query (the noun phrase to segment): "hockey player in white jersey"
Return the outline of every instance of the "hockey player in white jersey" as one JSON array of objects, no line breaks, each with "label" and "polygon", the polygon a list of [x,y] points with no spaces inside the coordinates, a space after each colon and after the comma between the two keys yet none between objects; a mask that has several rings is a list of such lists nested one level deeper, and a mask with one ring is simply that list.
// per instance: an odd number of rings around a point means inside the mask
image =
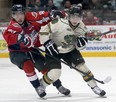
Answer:
[{"label": "hockey player in white jersey", "polygon": [[[86,65],[82,55],[81,56],[80,50],[84,49],[85,48],[88,41],[86,37],[87,32],[87,28],[86,27],[82,21],[82,7],[80,5],[76,5],[71,8],[69,12],[68,17],[67,19],[59,19],[53,22],[51,22],[41,30],[41,34],[49,34],[49,36],[51,40],[49,44],[49,49],[48,53],[55,57],[59,58],[57,59],[62,59],[70,65],[73,66],[79,70],[83,71],[83,72],[88,74],[90,76],[89,78],[87,75],[80,73],[82,76],[84,80],[87,84],[93,91],[96,94],[100,96],[103,96],[107,93],[104,90],[100,89],[95,81],[91,77],[95,77],[94,76],[93,74],[90,70]],[[56,53],[59,55],[54,55],[56,48],[54,48],[55,43],[57,46],[57,50],[58,48],[59,53]],[[61,67],[61,63],[55,63],[58,68]]]}]

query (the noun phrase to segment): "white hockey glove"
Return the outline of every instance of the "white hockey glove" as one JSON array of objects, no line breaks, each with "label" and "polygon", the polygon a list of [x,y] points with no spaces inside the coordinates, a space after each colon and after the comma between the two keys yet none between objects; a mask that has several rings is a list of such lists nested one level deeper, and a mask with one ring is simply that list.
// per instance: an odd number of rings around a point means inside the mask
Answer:
[{"label": "white hockey glove", "polygon": [[32,40],[30,36],[26,34],[19,34],[18,37],[18,43],[22,44],[26,47],[29,48],[33,46],[33,44]]},{"label": "white hockey glove", "polygon": [[82,36],[83,37],[77,37],[77,39],[76,46],[77,50],[81,50],[85,48],[87,43],[88,43],[88,41],[86,37]]},{"label": "white hockey glove", "polygon": [[50,15],[51,19],[55,19],[61,17],[59,18],[64,18],[65,17],[65,13],[63,11],[57,10],[52,10],[50,13]]},{"label": "white hockey glove", "polygon": [[48,40],[44,43],[45,50],[46,52],[47,53],[53,56],[57,57],[59,53],[57,49],[57,46],[53,40],[50,39]]}]

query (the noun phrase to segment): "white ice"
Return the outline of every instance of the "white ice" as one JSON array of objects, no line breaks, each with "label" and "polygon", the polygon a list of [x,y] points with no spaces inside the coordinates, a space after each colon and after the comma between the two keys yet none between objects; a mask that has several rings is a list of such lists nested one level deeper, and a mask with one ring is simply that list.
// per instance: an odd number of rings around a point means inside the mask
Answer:
[{"label": "white ice", "polygon": [[[80,74],[75,71],[76,70],[71,69],[65,65],[63,65],[61,78],[60,78],[64,86],[70,89],[71,91],[71,96],[67,96],[67,97],[60,94],[58,94],[58,92],[55,87],[51,86],[53,85],[48,86],[46,90],[47,94],[48,95],[44,98],[46,99],[40,99],[34,89],[29,82],[23,71],[18,69],[17,67],[10,62],[8,58],[1,58],[0,61],[0,102],[56,102],[54,101],[59,102],[116,102],[116,62],[116,58],[109,58],[106,57],[102,58],[85,58],[86,63],[89,68],[94,74],[95,78],[99,79],[100,80],[104,80],[107,76],[111,76],[112,78],[112,80],[110,82],[106,84],[102,84],[98,83],[98,86],[106,91],[106,93],[107,93],[105,98],[102,97],[102,98],[93,93],[93,92],[87,85],[83,80]],[[38,73],[39,78],[43,77],[42,76],[41,73]]]}]

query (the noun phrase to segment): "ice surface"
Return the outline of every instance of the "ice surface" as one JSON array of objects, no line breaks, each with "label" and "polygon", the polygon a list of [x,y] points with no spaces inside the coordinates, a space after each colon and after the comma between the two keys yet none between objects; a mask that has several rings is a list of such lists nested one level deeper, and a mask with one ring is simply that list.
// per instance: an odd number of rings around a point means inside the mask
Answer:
[{"label": "ice surface", "polygon": [[[89,68],[94,74],[95,78],[99,79],[100,80],[104,80],[107,76],[111,76],[112,78],[112,80],[110,82],[106,84],[102,84],[98,83],[98,86],[106,91],[107,94],[105,98],[102,98],[94,94],[92,91],[86,84],[82,79],[82,78],[79,73],[78,73],[74,70],[71,69],[65,65],[62,65],[62,73],[61,78],[60,78],[64,86],[70,89],[71,91],[71,96],[67,96],[67,97],[60,94],[58,94],[58,92],[55,87],[51,86],[53,85],[48,86],[46,90],[47,94],[48,95],[44,98],[46,99],[40,99],[31,85],[26,77],[24,72],[11,63],[8,58],[1,58],[0,61],[0,102],[116,102],[116,58],[110,58],[104,57],[106,58],[85,58],[86,63]],[[37,72],[40,79],[42,77],[41,73],[39,73]]]}]

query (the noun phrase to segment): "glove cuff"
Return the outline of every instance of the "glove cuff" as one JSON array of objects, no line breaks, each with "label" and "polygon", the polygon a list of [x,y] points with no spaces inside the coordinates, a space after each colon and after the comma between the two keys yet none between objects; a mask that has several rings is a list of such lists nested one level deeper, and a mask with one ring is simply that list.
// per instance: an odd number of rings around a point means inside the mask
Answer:
[{"label": "glove cuff", "polygon": [[43,44],[44,46],[45,47],[48,43],[52,41],[50,38],[49,40],[48,40]]}]

